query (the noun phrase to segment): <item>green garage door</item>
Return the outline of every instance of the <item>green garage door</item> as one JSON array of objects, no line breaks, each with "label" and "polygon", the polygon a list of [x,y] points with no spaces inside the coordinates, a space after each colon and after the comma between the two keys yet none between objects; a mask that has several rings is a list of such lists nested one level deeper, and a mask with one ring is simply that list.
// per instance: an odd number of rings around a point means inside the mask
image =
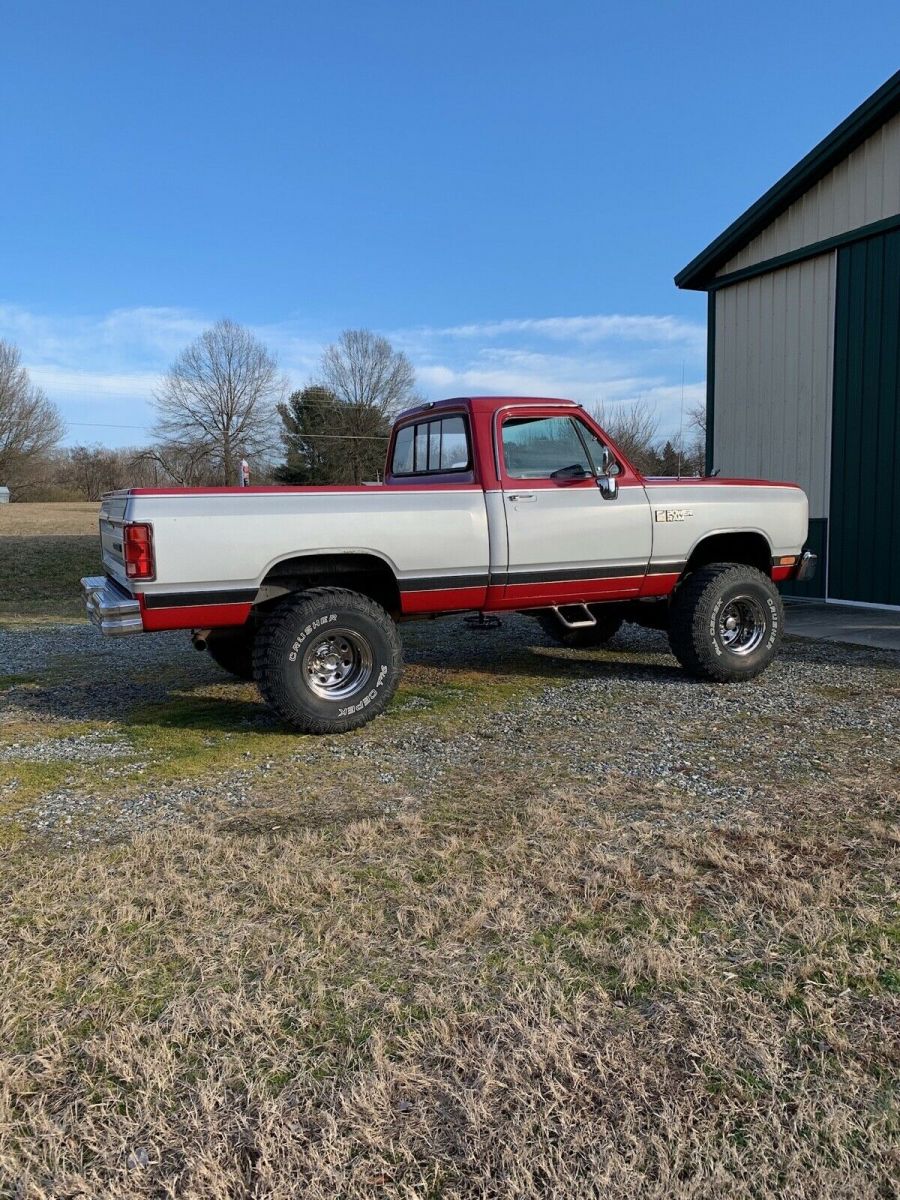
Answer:
[{"label": "green garage door", "polygon": [[835,340],[828,592],[830,598],[900,606],[900,230],[842,248],[838,254]]}]

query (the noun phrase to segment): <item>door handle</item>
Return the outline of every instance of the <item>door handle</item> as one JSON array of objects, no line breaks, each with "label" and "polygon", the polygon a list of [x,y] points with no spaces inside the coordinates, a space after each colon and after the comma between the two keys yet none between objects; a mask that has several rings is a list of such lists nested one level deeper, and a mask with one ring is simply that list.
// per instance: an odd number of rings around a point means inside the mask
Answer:
[{"label": "door handle", "polygon": [[511,502],[532,502],[536,501],[536,494],[533,492],[518,492],[514,493],[507,493],[507,500]]}]

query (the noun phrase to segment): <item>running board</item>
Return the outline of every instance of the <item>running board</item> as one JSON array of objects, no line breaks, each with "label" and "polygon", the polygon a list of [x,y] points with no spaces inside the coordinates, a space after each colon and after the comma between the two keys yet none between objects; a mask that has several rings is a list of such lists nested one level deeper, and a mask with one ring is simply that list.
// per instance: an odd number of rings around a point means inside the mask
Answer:
[{"label": "running board", "polygon": [[[580,603],[574,603],[561,606],[554,606],[552,610],[563,626],[568,629],[578,629],[596,626],[597,622],[596,618],[586,604]],[[577,620],[571,620],[562,614],[561,608],[570,609],[579,609],[583,611],[585,615],[585,619]]]}]

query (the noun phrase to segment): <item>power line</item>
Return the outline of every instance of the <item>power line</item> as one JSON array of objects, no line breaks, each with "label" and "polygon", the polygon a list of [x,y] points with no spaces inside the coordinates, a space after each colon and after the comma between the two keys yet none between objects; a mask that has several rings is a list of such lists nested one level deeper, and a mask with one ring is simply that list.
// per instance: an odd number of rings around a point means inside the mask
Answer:
[{"label": "power line", "polygon": [[309,434],[301,433],[297,435],[301,440],[323,439],[330,440],[373,440],[390,441],[390,435],[343,435]]},{"label": "power line", "polygon": [[[373,440],[390,441],[390,435],[345,435],[311,434],[303,433],[299,435],[303,440]],[[83,427],[129,429],[146,431],[146,427],[122,424],[89,422],[80,422],[68,421],[67,425]]]},{"label": "power line", "polygon": [[113,428],[131,429],[143,431],[147,430],[147,426],[138,426],[127,424],[104,423],[94,422],[83,422],[66,420],[65,424],[82,427]]}]

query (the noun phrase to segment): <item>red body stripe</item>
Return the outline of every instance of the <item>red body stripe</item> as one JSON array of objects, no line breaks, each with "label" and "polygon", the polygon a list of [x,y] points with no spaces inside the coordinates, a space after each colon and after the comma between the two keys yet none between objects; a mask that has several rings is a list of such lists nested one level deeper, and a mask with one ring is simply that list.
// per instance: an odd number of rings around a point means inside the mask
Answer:
[{"label": "red body stripe", "polygon": [[642,477],[643,484],[651,495],[654,489],[684,486],[696,486],[700,487],[715,486],[732,486],[789,488],[801,491],[800,485],[790,482],[755,479],[712,477]]},{"label": "red body stripe", "polygon": [[490,606],[505,609],[583,601],[633,597],[638,595],[643,576],[637,575],[596,579],[520,584],[508,584],[502,591],[499,587],[491,590],[498,592],[498,601]]},{"label": "red body stripe", "polygon": [[680,577],[680,572],[649,574],[644,578],[640,591],[640,597],[662,597],[668,595],[674,588]]},{"label": "red body stripe", "polygon": [[655,596],[668,594],[679,577],[678,573],[652,576],[637,575],[570,581],[493,585],[487,589],[482,588],[436,589],[401,593],[402,610],[405,614],[456,611],[476,608],[488,611],[511,610],[585,601],[625,599],[643,595]]},{"label": "red body stripe", "polygon": [[146,608],[142,594],[139,599],[144,632],[184,629],[200,629],[243,625],[250,617],[251,607],[250,602],[187,606],[174,606],[170,608]]},{"label": "red body stripe", "polygon": [[478,484],[453,482],[431,483],[418,481],[410,484],[386,484],[367,486],[336,485],[332,486],[307,486],[271,485],[248,487],[224,486],[214,487],[131,488],[126,491],[129,496],[230,495],[277,494],[282,495],[380,494],[438,490],[483,491]]},{"label": "red body stripe", "polygon": [[401,606],[404,614],[429,613],[478,609],[486,607],[486,587],[470,587],[412,591],[401,593]]}]

